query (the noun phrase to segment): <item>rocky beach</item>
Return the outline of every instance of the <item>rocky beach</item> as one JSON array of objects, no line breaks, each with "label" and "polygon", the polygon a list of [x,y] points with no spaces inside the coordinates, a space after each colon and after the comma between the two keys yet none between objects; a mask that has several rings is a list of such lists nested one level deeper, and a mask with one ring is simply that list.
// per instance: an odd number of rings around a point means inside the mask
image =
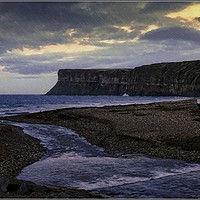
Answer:
[{"label": "rocky beach", "polygon": [[10,125],[0,125],[0,159],[1,157],[0,164],[0,175],[2,175],[14,178],[21,170],[21,169],[30,164],[37,161],[42,155],[42,154],[45,150],[41,145],[39,140],[27,135],[28,134],[24,134],[22,128]]},{"label": "rocky beach", "polygon": [[100,147],[102,147],[109,153],[114,156],[135,152],[157,157],[177,159],[195,162],[200,162],[200,151],[199,144],[200,138],[199,134],[200,126],[200,112],[196,103],[196,100],[185,100],[187,101],[166,102],[136,105],[118,106],[111,106],[99,108],[75,108],[62,109],[30,114],[26,114],[10,117],[4,117],[3,119],[14,121],[32,123],[41,123],[59,125],[73,130],[85,138],[91,143]]},{"label": "rocky beach", "polygon": [[[125,158],[128,153],[141,153],[150,156],[176,159],[200,163],[200,150],[199,146],[200,138],[199,134],[200,126],[200,111],[194,99],[174,102],[164,102],[147,104],[118,106],[110,106],[98,108],[71,108],[28,114],[24,114],[16,116],[1,118],[7,120],[21,122],[32,123],[53,124],[69,128],[85,138],[91,143],[100,147],[104,148],[106,152],[112,156]],[[12,178],[16,176],[22,168],[36,161],[41,157],[42,153],[45,149],[41,146],[39,141],[23,133],[22,129],[14,126],[2,125],[0,126],[1,133],[1,161],[0,165],[1,169],[1,181],[5,181],[4,176]],[[74,198],[89,197],[94,198],[103,196],[89,192],[84,190],[68,189],[63,187],[43,186],[39,186],[35,184],[27,182],[22,194],[18,191],[24,183],[13,179],[8,181],[12,185],[18,185],[18,190],[14,192],[1,192],[0,197],[70,197]]]}]

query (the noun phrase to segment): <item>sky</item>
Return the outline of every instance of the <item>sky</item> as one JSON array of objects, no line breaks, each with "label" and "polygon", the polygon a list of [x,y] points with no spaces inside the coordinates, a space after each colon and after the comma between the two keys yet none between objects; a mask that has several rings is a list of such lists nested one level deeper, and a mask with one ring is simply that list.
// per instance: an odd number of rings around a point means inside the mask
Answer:
[{"label": "sky", "polygon": [[94,3],[90,2],[74,3],[52,3],[46,3],[36,2],[34,3],[0,3],[0,94],[45,94],[49,89],[53,87],[57,80],[57,73],[59,69],[82,69],[105,68],[133,68],[142,65],[163,62],[169,62],[189,60],[199,60],[200,44],[200,3],[196,2],[181,3],[175,2],[128,2],[124,3],[114,2],[102,2]]}]

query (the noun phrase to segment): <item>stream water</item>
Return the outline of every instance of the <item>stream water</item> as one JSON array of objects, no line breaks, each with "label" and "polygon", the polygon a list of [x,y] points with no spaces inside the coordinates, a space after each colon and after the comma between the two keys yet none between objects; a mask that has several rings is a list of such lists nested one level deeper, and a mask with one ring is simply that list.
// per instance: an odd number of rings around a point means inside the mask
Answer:
[{"label": "stream water", "polygon": [[102,149],[87,142],[86,140],[70,130],[62,127],[51,125],[42,125],[34,124],[16,123],[1,121],[4,123],[10,123],[24,128],[24,132],[41,140],[41,142],[48,150],[41,160],[23,169],[21,174],[16,178],[32,181],[36,183],[64,186],[74,188],[80,188],[100,192],[114,197],[129,198],[129,197],[136,198],[200,198],[200,164],[190,163],[182,161],[167,159],[163,159],[148,157],[143,155],[137,154],[126,155],[126,158],[109,157]]}]

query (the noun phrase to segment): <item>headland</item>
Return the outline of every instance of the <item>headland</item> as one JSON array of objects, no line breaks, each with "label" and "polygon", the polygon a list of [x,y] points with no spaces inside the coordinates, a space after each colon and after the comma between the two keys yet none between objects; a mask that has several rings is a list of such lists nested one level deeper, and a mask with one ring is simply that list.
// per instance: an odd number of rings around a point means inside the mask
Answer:
[{"label": "headland", "polygon": [[192,96],[190,97],[200,96],[200,60],[195,61],[173,62],[152,64],[134,68],[123,69],[117,68],[119,69],[60,69],[58,72],[58,80],[56,84],[46,95],[113,95],[117,95],[121,96],[125,94],[132,96]]}]

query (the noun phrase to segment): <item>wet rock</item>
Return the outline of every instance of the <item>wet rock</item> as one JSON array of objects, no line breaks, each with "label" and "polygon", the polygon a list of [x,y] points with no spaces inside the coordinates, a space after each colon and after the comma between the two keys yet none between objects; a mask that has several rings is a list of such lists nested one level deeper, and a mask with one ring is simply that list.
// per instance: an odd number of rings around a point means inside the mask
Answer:
[{"label": "wet rock", "polygon": [[30,187],[31,185],[26,184],[28,183],[22,183],[18,191],[17,192],[18,195],[30,195],[33,191]]},{"label": "wet rock", "polygon": [[60,192],[58,196],[60,198],[69,198],[70,196],[71,195],[64,193],[66,192]]},{"label": "wet rock", "polygon": [[7,190],[7,188],[9,184],[9,178],[8,178],[4,176],[0,176],[0,190],[4,192],[8,191]]}]

